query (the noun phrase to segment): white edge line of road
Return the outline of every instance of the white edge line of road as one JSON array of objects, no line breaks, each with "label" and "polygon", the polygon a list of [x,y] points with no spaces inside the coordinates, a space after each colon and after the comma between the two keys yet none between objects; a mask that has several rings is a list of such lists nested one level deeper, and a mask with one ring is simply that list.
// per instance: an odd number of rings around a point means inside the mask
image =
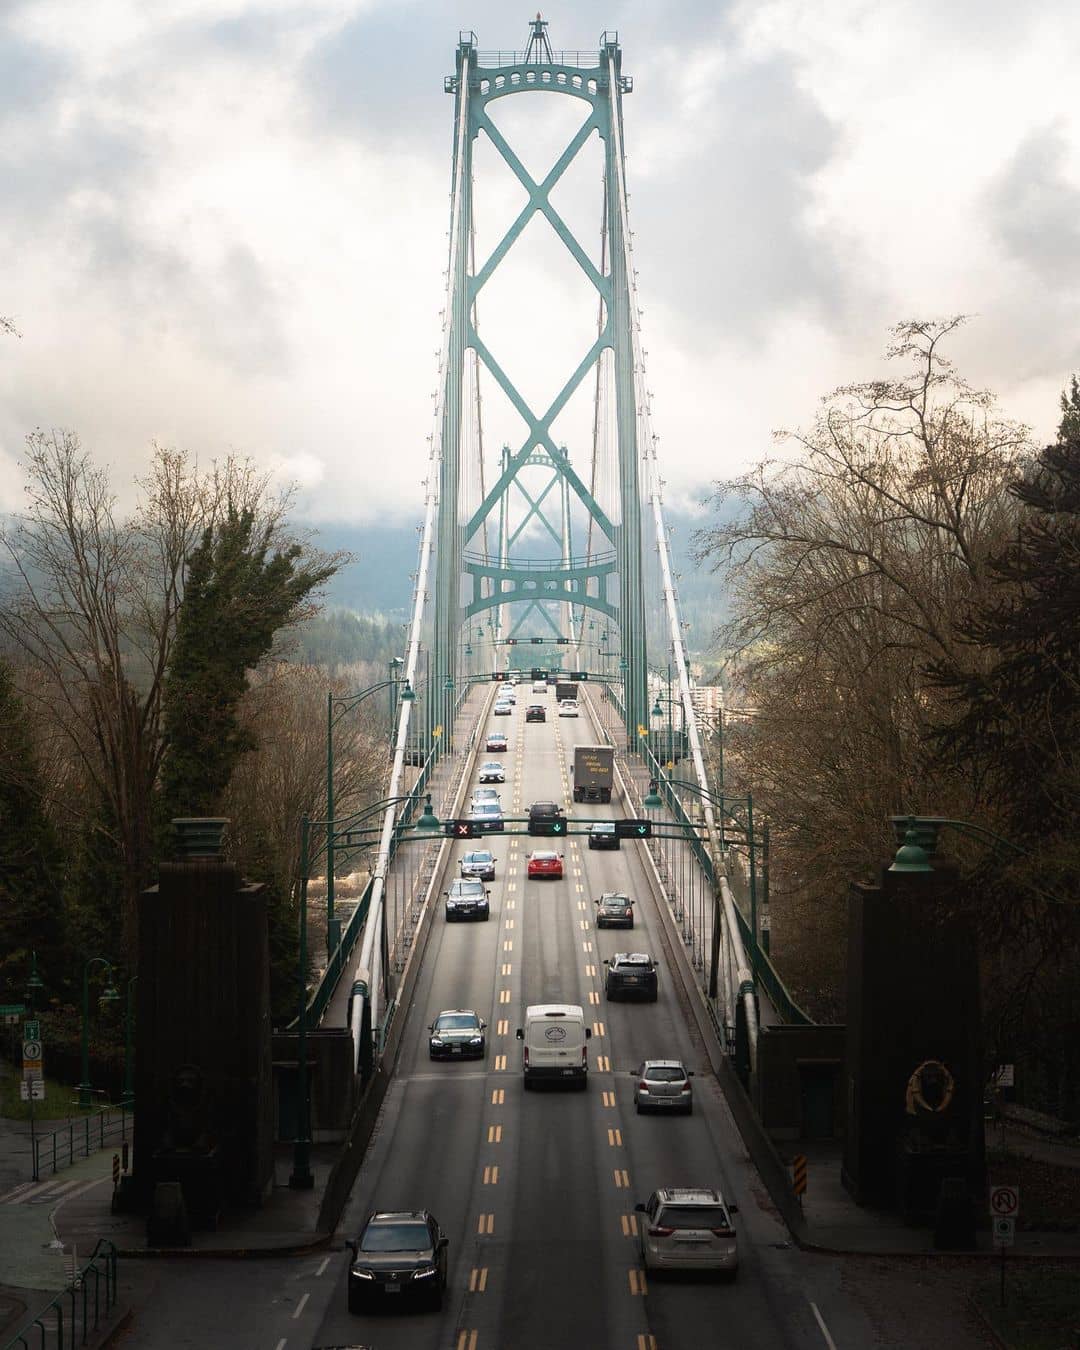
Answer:
[{"label": "white edge line of road", "polygon": [[292,1315],[293,1320],[297,1319],[301,1316],[310,1296],[309,1292],[305,1292],[300,1299]]},{"label": "white edge line of road", "polygon": [[836,1345],[817,1306],[813,1301],[809,1301],[809,1305],[817,1322],[829,1350],[837,1350]]}]

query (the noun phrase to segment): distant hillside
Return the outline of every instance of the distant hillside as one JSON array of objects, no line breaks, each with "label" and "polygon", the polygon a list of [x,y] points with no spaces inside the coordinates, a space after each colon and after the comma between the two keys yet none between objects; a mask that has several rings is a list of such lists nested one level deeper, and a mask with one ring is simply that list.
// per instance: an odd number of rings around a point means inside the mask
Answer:
[{"label": "distant hillside", "polygon": [[[412,580],[417,564],[419,539],[418,520],[374,526],[355,526],[344,522],[320,523],[314,542],[328,551],[345,550],[353,555],[353,562],[345,566],[328,588],[327,606],[365,615],[378,615],[400,623],[408,620],[411,604]],[[688,638],[692,652],[706,654],[712,645],[714,632],[727,614],[726,597],[716,578],[689,558],[692,533],[712,519],[691,513],[665,510],[665,519],[669,527],[673,570],[680,575],[677,582],[683,619],[689,623]]]}]

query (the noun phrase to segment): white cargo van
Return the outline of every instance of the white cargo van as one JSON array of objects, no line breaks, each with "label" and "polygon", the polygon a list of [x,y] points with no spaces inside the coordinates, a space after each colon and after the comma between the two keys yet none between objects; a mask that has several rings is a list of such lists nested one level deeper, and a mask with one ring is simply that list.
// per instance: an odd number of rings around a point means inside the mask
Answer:
[{"label": "white cargo van", "polygon": [[522,1068],[525,1088],[529,1088],[534,1081],[544,1080],[574,1082],[584,1089],[587,1084],[588,1064],[586,1042],[592,1035],[591,1027],[586,1025],[584,1011],[580,1005],[546,1004],[526,1007],[524,1026],[517,1029],[517,1038],[523,1042]]}]

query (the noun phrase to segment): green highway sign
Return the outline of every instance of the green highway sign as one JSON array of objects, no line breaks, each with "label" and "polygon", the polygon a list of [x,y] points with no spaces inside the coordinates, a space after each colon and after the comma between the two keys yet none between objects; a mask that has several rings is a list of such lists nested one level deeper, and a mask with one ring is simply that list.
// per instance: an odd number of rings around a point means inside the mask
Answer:
[{"label": "green highway sign", "polygon": [[23,1034],[24,1041],[37,1042],[41,1042],[40,1025],[40,1021],[36,1019],[26,1021],[24,1025]]},{"label": "green highway sign", "polygon": [[0,1005],[0,1017],[17,1017],[23,1015],[26,1011],[26,1005],[21,1003],[16,1004]]}]

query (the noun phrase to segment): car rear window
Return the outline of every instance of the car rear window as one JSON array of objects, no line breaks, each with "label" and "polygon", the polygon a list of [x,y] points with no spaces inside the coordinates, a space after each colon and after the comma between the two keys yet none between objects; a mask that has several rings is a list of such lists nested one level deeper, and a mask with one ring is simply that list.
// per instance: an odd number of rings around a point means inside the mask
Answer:
[{"label": "car rear window", "polygon": [[656,1221],[657,1225],[681,1229],[703,1229],[720,1228],[730,1226],[727,1214],[722,1206],[685,1206],[667,1205],[662,1207]]},{"label": "car rear window", "polygon": [[431,1239],[426,1224],[411,1222],[370,1225],[364,1235],[360,1250],[371,1252],[388,1252],[421,1250],[431,1246]]},{"label": "car rear window", "polygon": [[653,1067],[646,1070],[645,1077],[647,1081],[663,1082],[667,1083],[681,1081],[686,1077],[681,1069],[673,1067]]}]

